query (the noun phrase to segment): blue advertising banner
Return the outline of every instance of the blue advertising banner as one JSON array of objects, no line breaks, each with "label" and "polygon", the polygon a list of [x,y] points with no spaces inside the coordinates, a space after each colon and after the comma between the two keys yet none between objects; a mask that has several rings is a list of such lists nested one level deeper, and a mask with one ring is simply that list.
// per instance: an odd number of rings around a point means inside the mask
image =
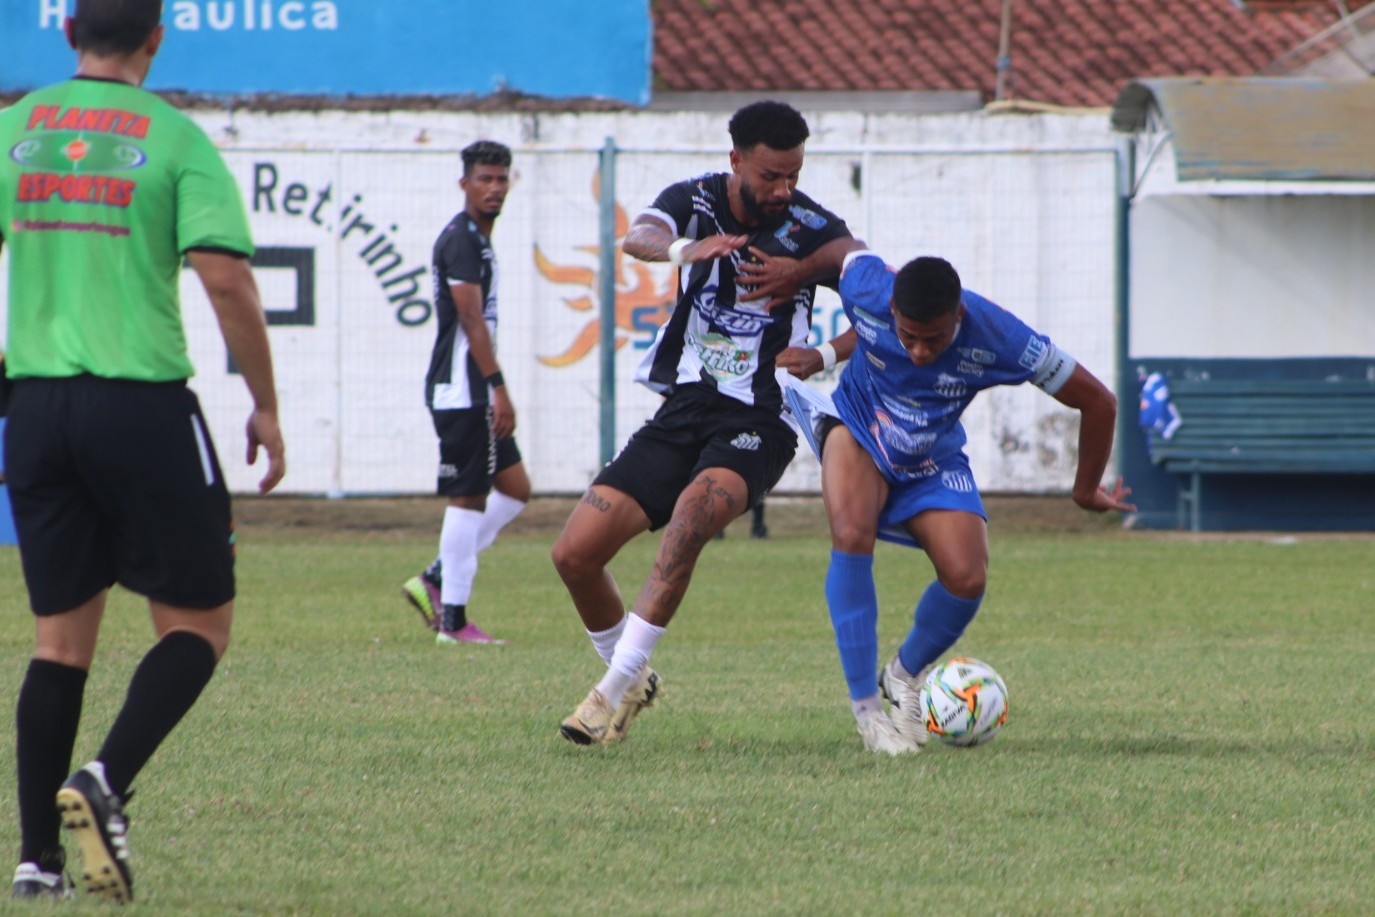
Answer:
[{"label": "blue advertising banner", "polygon": [[[488,94],[503,90],[557,98],[595,96],[644,105],[649,101],[651,38],[649,0],[522,0],[495,4],[486,0],[164,0],[165,41],[146,88],[216,94],[272,93],[326,95]],[[61,29],[74,0],[5,0],[0,5],[0,91],[26,90],[64,79],[72,73],[74,60]]]}]

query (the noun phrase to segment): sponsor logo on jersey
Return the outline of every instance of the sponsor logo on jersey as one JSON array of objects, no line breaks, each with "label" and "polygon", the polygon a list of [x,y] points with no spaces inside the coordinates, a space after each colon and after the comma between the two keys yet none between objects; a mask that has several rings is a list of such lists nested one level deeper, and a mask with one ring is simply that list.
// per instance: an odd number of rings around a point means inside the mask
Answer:
[{"label": "sponsor logo on jersey", "polygon": [[797,225],[790,221],[786,222],[775,231],[774,235],[776,239],[784,248],[790,252],[797,252],[799,247],[796,241],[790,238],[791,234],[797,231]]},{"label": "sponsor logo on jersey", "polygon": [[938,394],[949,399],[959,399],[964,397],[967,391],[967,385],[963,380],[946,373],[939,373],[932,389]]},{"label": "sponsor logo on jersey", "polygon": [[761,444],[761,438],[757,433],[749,432],[742,432],[731,441],[730,445],[738,450],[749,451],[759,451]]},{"label": "sponsor logo on jersey", "polygon": [[[912,456],[908,449],[909,456],[900,455],[895,458],[889,447],[899,448],[896,443],[891,442],[885,434],[890,430],[897,430],[891,423],[891,419],[883,416],[882,412],[876,412],[876,421],[869,426],[869,432],[889,469],[900,476],[914,479],[929,478],[939,470],[931,457],[921,454]],[[935,440],[935,435],[921,434],[922,439],[929,439],[932,444]]]},{"label": "sponsor logo on jersey", "polygon": [[978,377],[982,377],[984,373],[984,366],[976,362],[968,360],[960,360],[956,368],[959,373],[969,376]]},{"label": "sponsor logo on jersey", "polygon": [[886,445],[909,455],[927,455],[937,440],[937,434],[930,432],[915,433],[905,429],[894,421],[893,417],[883,410],[876,410],[874,414],[876,421],[876,438]]},{"label": "sponsor logo on jersey", "polygon": [[1032,337],[1028,342],[1018,361],[1021,366],[1030,370],[1036,369],[1045,358],[1048,351],[1048,345],[1038,337]]},{"label": "sponsor logo on jersey", "polygon": [[754,360],[754,351],[742,348],[731,338],[715,334],[709,334],[695,340],[699,357],[704,366],[716,377],[739,377],[747,375],[751,370]]},{"label": "sponsor logo on jersey", "polygon": [[64,108],[54,105],[35,105],[30,112],[26,127],[30,131],[34,130],[109,133],[142,139],[146,137],[152,120],[147,116],[118,109],[86,108],[72,106]]},{"label": "sponsor logo on jersey", "polygon": [[99,173],[135,169],[145,165],[147,157],[140,147],[114,136],[98,134],[88,136],[73,132],[59,132],[36,137],[28,137],[10,149],[10,158],[21,165],[36,169],[68,173]]},{"label": "sponsor logo on jersey", "polygon": [[761,334],[765,325],[772,323],[774,319],[771,315],[747,314],[717,304],[716,298],[717,286],[706,286],[701,291],[696,301],[697,309],[700,315],[714,327],[734,336],[755,336]]},{"label": "sponsor logo on jersey", "polygon": [[26,173],[21,175],[17,191],[17,199],[21,202],[45,202],[55,197],[66,203],[98,204],[126,209],[130,205],[137,184],[131,181],[96,175],[61,175],[49,173]]},{"label": "sponsor logo on jersey", "polygon": [[858,320],[854,325],[859,335],[867,342],[871,344],[876,343],[879,337],[889,326],[886,321],[882,321],[857,308],[855,315]]},{"label": "sponsor logo on jersey", "polygon": [[961,355],[969,359],[985,365],[991,365],[995,364],[997,359],[995,353],[986,349],[974,347],[962,347],[957,349]]},{"label": "sponsor logo on jersey", "polygon": [[941,481],[943,486],[950,490],[961,493],[969,493],[975,490],[972,478],[963,471],[947,471],[941,473]]},{"label": "sponsor logo on jersey", "polygon": [[895,399],[885,394],[879,394],[884,406],[888,412],[906,424],[923,428],[929,426],[929,416],[924,410],[899,402]]},{"label": "sponsor logo on jersey", "polygon": [[868,321],[872,323],[877,327],[885,329],[889,327],[889,323],[891,319],[891,312],[885,311],[879,313],[870,311],[860,304],[854,304],[853,309],[857,318],[864,321]]},{"label": "sponsor logo on jersey", "polygon": [[809,229],[818,230],[826,226],[827,220],[824,216],[804,207],[794,204],[789,209],[793,218]]},{"label": "sponsor logo on jersey", "polygon": [[865,355],[869,362],[880,371],[886,370],[886,364],[883,360],[872,353],[866,350]]}]

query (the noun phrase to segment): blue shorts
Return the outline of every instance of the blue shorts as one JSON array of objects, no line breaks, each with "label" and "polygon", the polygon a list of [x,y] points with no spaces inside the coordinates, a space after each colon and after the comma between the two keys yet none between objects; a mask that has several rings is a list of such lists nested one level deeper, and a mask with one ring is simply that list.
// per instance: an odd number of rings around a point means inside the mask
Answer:
[{"label": "blue shorts", "polygon": [[879,518],[880,529],[895,527],[923,512],[930,510],[952,510],[973,513],[987,520],[986,513],[966,456],[962,452],[941,461],[939,469],[929,477],[906,480],[900,483],[889,481],[890,491]]},{"label": "blue shorts", "polygon": [[[969,512],[987,518],[977,486],[964,453],[959,452],[942,460],[930,476],[896,481],[885,475],[890,491],[878,521],[877,538],[897,544],[920,548],[915,538],[901,524],[926,510],[952,510]],[[803,434],[819,460],[826,435],[836,426],[844,425],[830,397],[780,371],[778,376],[790,418]],[[866,430],[850,429],[856,440],[874,459],[880,470],[884,467],[878,445]]]}]

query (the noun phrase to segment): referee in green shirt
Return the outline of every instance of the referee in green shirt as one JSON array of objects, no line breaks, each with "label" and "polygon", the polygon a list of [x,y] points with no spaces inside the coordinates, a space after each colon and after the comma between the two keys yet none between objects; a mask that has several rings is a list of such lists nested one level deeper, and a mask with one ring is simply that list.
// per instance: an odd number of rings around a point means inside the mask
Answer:
[{"label": "referee in green shirt", "polygon": [[[264,449],[268,462],[259,490],[271,491],[286,471],[266,322],[249,261],[254,249],[238,187],[209,138],[178,110],[140,88],[164,37],[161,0],[78,0],[64,30],[78,57],[76,77],[29,94],[0,114],[0,241],[10,253],[6,373],[11,387],[4,456],[25,578],[36,623],[36,646],[17,704],[17,760],[21,851],[12,889],[15,898],[68,895],[59,825],[66,825],[80,849],[86,892],[121,903],[133,898],[124,800],[135,777],[202,692],[229,643],[235,593],[232,508],[216,453],[194,393],[177,289],[182,260],[187,258],[206,289],[230,354],[242,372],[254,406],[247,421],[248,462]],[[157,640],[133,673],[125,702],[94,760],[71,774],[73,747],[108,590],[116,583],[147,597]]]}]

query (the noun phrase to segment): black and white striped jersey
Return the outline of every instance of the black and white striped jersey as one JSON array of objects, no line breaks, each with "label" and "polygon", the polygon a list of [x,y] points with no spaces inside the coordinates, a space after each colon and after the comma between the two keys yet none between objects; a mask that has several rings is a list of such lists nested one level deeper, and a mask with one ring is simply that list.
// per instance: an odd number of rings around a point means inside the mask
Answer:
[{"label": "black and white striped jersey", "polygon": [[469,283],[480,285],[484,318],[495,343],[497,322],[497,261],[489,239],[465,212],[459,212],[437,238],[433,251],[432,270],[437,333],[425,386],[426,405],[433,410],[463,409],[488,405],[490,398],[489,388],[470,353],[468,336],[460,324],[450,288],[452,284]]},{"label": "black and white striped jersey", "polygon": [[792,302],[769,311],[761,302],[740,302],[736,278],[738,264],[752,257],[747,249],[754,247],[769,255],[802,258],[833,239],[850,236],[845,222],[800,192],[795,192],[785,221],[772,227],[751,229],[740,224],[731,213],[727,191],[729,174],[711,173],[671,185],[642,214],[656,217],[671,226],[681,238],[696,240],[719,234],[750,235],[749,244],[729,257],[686,265],[680,270],[679,297],[669,320],[660,327],[634,378],[656,392],[667,395],[681,385],[702,384],[746,404],[781,410],[781,392],[774,375],[776,355],[789,346],[805,346],[809,337],[815,284],[802,289]]}]

